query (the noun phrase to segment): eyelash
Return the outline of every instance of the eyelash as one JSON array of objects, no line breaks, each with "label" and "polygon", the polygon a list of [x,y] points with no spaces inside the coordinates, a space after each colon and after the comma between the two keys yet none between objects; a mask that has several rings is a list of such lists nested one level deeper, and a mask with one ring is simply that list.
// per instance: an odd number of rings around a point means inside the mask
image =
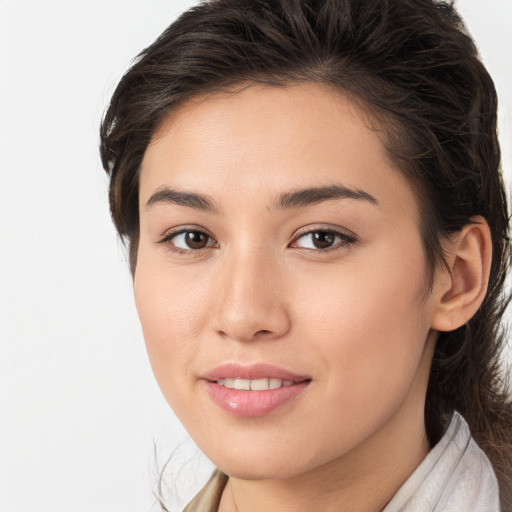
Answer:
[{"label": "eyelash", "polygon": [[356,243],[358,240],[353,234],[349,234],[343,231],[331,228],[319,228],[315,229],[310,229],[296,236],[289,246],[291,246],[301,239],[316,234],[330,235],[341,240],[327,248],[306,248],[296,247],[299,249],[305,251],[309,251],[323,253],[329,253],[344,249]]},{"label": "eyelash", "polygon": [[171,243],[173,239],[180,235],[188,233],[194,233],[206,236],[210,241],[215,239],[205,231],[201,229],[191,227],[189,228],[182,228],[164,235],[162,239],[158,240],[158,243],[165,244],[170,251],[179,254],[188,254],[197,253],[203,249],[212,248],[207,246],[203,248],[195,249],[185,249],[177,247]]},{"label": "eyelash", "polygon": [[[342,240],[330,247],[326,248],[311,248],[297,247],[297,249],[304,251],[310,251],[320,253],[328,253],[340,250],[356,243],[358,240],[353,234],[349,234],[345,232],[331,228],[310,229],[296,236],[288,246],[291,247],[299,240],[308,236],[321,233],[325,235],[331,235]],[[188,233],[193,233],[203,235],[215,244],[218,244],[213,237],[203,230],[195,228],[183,228],[166,234],[162,239],[158,240],[158,243],[167,245],[170,251],[179,254],[185,255],[196,254],[205,249],[217,248],[214,246],[207,246],[195,249],[185,249],[177,247],[171,243],[173,239],[180,235]]]}]

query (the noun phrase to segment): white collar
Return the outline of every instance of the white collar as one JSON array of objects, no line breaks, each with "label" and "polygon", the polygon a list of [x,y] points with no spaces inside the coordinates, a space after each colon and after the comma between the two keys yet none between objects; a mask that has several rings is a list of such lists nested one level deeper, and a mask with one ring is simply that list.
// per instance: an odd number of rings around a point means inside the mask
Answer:
[{"label": "white collar", "polygon": [[450,425],[439,443],[434,447],[385,508],[383,512],[500,512],[498,483],[489,460],[472,438],[467,424],[460,414],[454,412]]}]

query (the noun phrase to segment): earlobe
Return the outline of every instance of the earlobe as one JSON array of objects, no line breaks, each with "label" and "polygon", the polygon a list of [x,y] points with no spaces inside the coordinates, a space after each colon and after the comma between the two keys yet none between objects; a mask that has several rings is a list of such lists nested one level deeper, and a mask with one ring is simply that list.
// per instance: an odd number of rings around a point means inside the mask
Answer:
[{"label": "earlobe", "polygon": [[446,254],[447,268],[443,267],[439,271],[434,288],[435,301],[432,319],[432,328],[441,331],[452,331],[465,324],[477,311],[484,299],[487,289],[489,275],[492,256],[492,243],[489,227],[485,219],[480,216],[471,217],[471,224],[466,225],[448,244]]}]

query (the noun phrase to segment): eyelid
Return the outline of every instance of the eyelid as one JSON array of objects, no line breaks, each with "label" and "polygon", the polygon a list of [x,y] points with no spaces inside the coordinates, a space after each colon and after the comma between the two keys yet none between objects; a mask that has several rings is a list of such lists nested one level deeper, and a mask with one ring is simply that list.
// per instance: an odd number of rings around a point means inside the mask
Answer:
[{"label": "eyelid", "polygon": [[324,253],[337,250],[342,249],[359,241],[358,237],[352,232],[344,228],[329,226],[316,226],[314,227],[308,226],[294,235],[293,239],[289,246],[292,247],[295,242],[301,238],[310,235],[321,232],[326,233],[330,233],[340,237],[343,241],[337,243],[330,247],[323,249],[319,248],[311,249],[313,248],[295,247],[300,250]]},{"label": "eyelid", "polygon": [[[345,228],[330,226],[321,225],[317,226],[311,226],[305,227],[295,233],[292,240],[287,247],[295,248],[303,251],[325,253],[342,249],[359,241],[358,237],[351,231]],[[168,245],[170,251],[182,254],[186,254],[199,253],[207,249],[218,248],[218,243],[214,236],[206,229],[200,226],[193,225],[180,226],[167,230],[155,243]],[[341,238],[341,241],[330,247],[324,248],[316,248],[294,247],[294,245],[300,238],[320,232],[330,233]],[[204,247],[196,249],[185,249],[171,244],[172,239],[187,232],[197,232],[203,234],[209,238],[213,243]]]},{"label": "eyelid", "polygon": [[[214,236],[206,229],[200,226],[188,225],[180,226],[167,230],[155,243],[167,245],[170,251],[182,254],[198,253],[207,249],[215,248],[218,244],[218,243]],[[184,249],[171,244],[172,239],[181,234],[187,233],[188,232],[197,232],[203,234],[213,241],[214,245],[208,245],[202,248],[196,249]]]}]

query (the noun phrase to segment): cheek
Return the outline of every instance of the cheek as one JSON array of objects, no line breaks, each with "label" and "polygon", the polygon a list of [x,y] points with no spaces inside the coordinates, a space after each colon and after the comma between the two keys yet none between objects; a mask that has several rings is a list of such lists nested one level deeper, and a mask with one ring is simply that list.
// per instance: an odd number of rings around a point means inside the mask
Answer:
[{"label": "cheek", "polygon": [[197,287],[193,286],[192,276],[187,276],[187,271],[179,273],[171,272],[163,265],[154,261],[147,265],[144,255],[140,255],[134,280],[135,302],[142,327],[147,350],[154,374],[166,398],[172,402],[172,397],[180,388],[184,372],[188,374],[198,350],[197,344],[204,327],[204,318],[200,313],[204,298],[198,294]]},{"label": "cheek", "polygon": [[329,389],[325,396],[332,396],[336,403],[344,403],[357,414],[363,404],[368,407],[391,409],[390,404],[401,399],[407,391],[418,369],[429,330],[429,306],[424,297],[426,283],[421,249],[405,258],[391,248],[364,259],[364,263],[341,266],[324,277],[320,286],[314,288],[303,286],[297,292],[297,297],[304,296],[300,310],[296,311],[296,317],[303,320],[299,329],[306,334],[305,339],[316,339],[316,344],[308,347],[316,352],[320,375],[326,375],[324,385]]},{"label": "cheek", "polygon": [[[376,339],[382,337],[386,332],[390,335],[395,331],[397,339],[416,325],[418,318],[427,319],[429,305],[425,298],[425,292],[427,285],[423,254],[421,248],[412,247],[407,256],[388,244],[363,252],[358,257],[336,266],[330,266],[319,273],[317,268],[309,274],[302,272],[296,281],[296,303],[302,303],[302,309],[296,318],[307,318],[314,326],[316,330],[333,329],[339,332],[340,336],[356,335],[375,331]],[[360,343],[371,342],[371,338],[361,336]]]}]

